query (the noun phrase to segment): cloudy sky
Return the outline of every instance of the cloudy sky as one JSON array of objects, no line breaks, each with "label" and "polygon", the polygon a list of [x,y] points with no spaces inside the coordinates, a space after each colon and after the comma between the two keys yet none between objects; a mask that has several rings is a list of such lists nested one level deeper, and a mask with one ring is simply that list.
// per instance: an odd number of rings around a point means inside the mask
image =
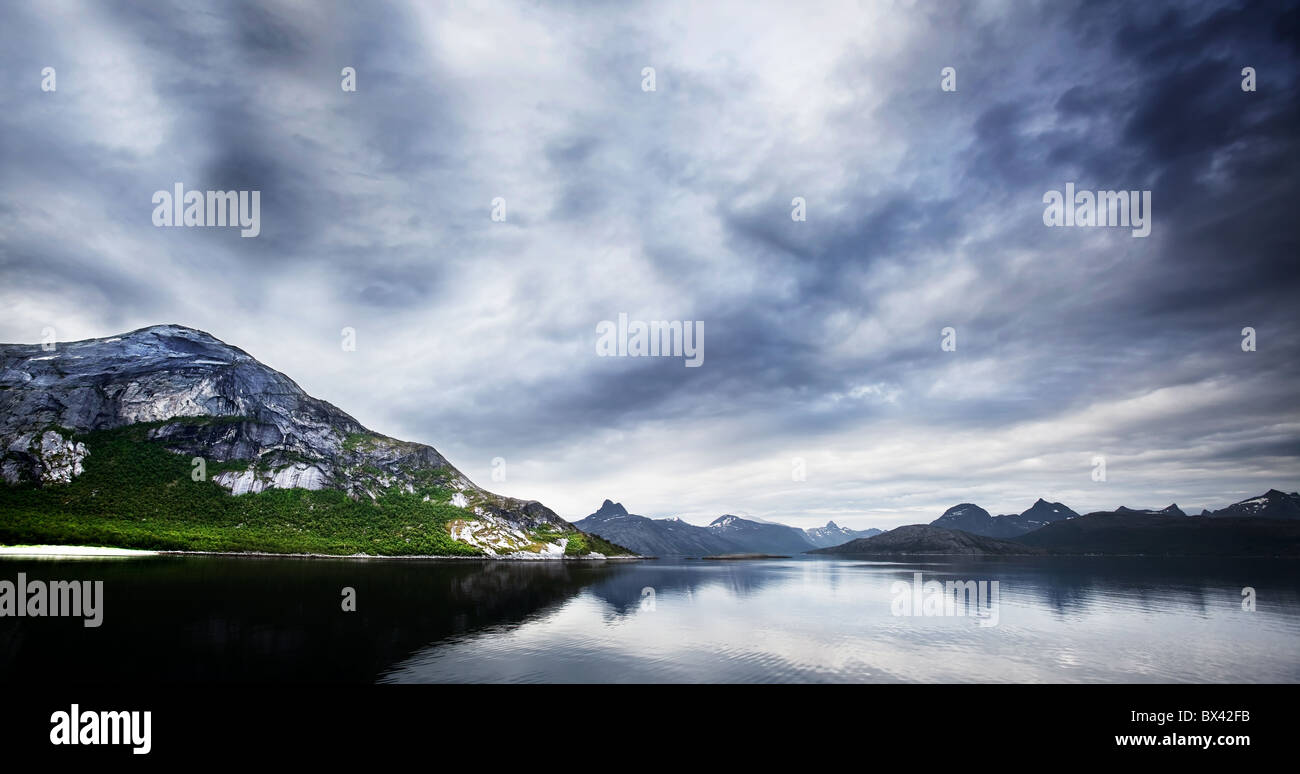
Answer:
[{"label": "cloudy sky", "polygon": [[[729,511],[808,527],[831,519],[857,528],[929,521],[955,502],[974,501],[994,513],[1020,512],[1041,496],[1081,510],[1179,505],[1199,512],[1275,488],[1300,487],[1298,196],[1300,192],[1300,22],[1296,4],[974,2],[746,3],[252,3],[246,4],[6,3],[0,18],[0,341],[37,342],[48,325],[62,341],[103,336],[166,321],[197,327],[245,350],[381,433],[434,445],[477,482],[580,519],[609,496],[638,513],[704,522]],[[189,188],[261,191],[261,235],[250,239],[229,228],[155,228],[151,196],[179,181]],[[1152,234],[1143,240],[1126,229],[1045,227],[1043,194],[1075,187],[1152,191]],[[681,358],[597,357],[597,324],[623,313],[631,319],[704,321],[704,365],[688,369]],[[1257,352],[1242,352],[1244,326],[1256,328]],[[956,92],[941,89],[942,68],[956,68]],[[356,92],[342,90],[343,67],[356,68]],[[1241,89],[1245,66],[1256,68],[1256,92]],[[491,481],[492,458],[504,458],[506,481]],[[956,330],[956,351],[941,349],[942,328]],[[342,349],[342,328],[356,329],[356,351]],[[806,200],[806,221],[791,219],[793,198]],[[1106,458],[1106,482],[1093,481],[1095,456]],[[55,67],[55,91],[41,90],[44,67]],[[505,199],[505,222],[491,219],[495,197]]]}]

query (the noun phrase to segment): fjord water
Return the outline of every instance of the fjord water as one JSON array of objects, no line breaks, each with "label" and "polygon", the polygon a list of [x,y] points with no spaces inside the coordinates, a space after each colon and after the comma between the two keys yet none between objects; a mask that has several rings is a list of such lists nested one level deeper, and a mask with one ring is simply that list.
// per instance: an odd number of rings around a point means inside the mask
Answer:
[{"label": "fjord water", "polygon": [[[103,626],[87,629],[80,618],[0,618],[0,681],[493,682],[1300,682],[1300,564],[1294,560],[1099,558],[879,562],[812,557],[746,561],[671,559],[637,562],[511,562],[254,558],[164,556],[105,560],[0,559],[0,580],[104,580]],[[894,616],[895,581],[911,584],[917,571],[927,580],[999,580],[997,626],[980,626],[975,618]],[[343,587],[355,588],[356,612],[342,611]],[[1254,588],[1258,607],[1242,610],[1242,588]]]}]

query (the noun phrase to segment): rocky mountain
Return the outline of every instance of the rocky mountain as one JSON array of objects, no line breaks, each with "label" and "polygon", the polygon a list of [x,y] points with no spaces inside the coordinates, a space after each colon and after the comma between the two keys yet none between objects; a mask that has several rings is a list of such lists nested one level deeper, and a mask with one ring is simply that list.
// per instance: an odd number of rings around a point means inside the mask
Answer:
[{"label": "rocky mountain", "polygon": [[948,509],[935,521],[931,522],[931,526],[951,530],[959,530],[972,534],[991,536],[990,533],[996,531],[993,518],[986,510],[972,503],[961,503]]},{"label": "rocky mountain", "polygon": [[668,556],[676,555],[693,556],[750,553],[791,554],[803,553],[813,548],[840,544],[856,538],[879,534],[879,530],[856,531],[828,522],[826,527],[805,530],[785,525],[732,515],[720,516],[707,526],[696,526],[676,518],[654,519],[629,513],[622,505],[607,499],[597,511],[573,524],[580,529],[645,555]]},{"label": "rocky mountain", "polygon": [[1049,502],[1039,498],[1030,508],[1020,514],[1020,518],[1026,522],[1040,525],[1054,522],[1063,519],[1073,518],[1079,515],[1078,513],[1059,502]]},{"label": "rocky mountain", "polygon": [[804,533],[812,544],[820,548],[838,546],[855,539],[870,537],[881,534],[881,530],[873,528],[865,530],[854,530],[837,525],[834,521],[829,521],[825,527],[804,529]]},{"label": "rocky mountain", "polygon": [[1267,519],[1300,519],[1300,493],[1286,493],[1275,489],[1271,489],[1263,495],[1238,502],[1219,510],[1211,512],[1203,511],[1202,515],[1216,518],[1235,517],[1251,517]]},{"label": "rocky mountain", "polygon": [[740,544],[706,527],[695,526],[678,519],[654,519],[629,513],[622,505],[606,499],[597,511],[573,524],[577,528],[628,548],[642,555],[665,556],[679,555],[698,556],[721,553],[735,553],[743,550]]},{"label": "rocky mountain", "polygon": [[743,546],[740,552],[751,553],[784,554],[798,554],[816,547],[807,534],[801,529],[795,527],[727,514],[719,517],[709,524],[708,529],[736,544]]},{"label": "rocky mountain", "polygon": [[[82,533],[80,540],[100,535],[189,546],[249,545],[249,532],[234,533],[232,524],[204,524],[186,528],[204,535],[141,536],[147,516],[108,512],[107,501],[137,501],[136,490],[116,491],[120,487],[167,486],[158,497],[208,497],[199,485],[219,488],[239,505],[204,502],[220,519],[237,509],[255,519],[260,513],[245,500],[284,491],[320,493],[311,497],[270,497],[260,500],[305,524],[287,523],[262,536],[274,544],[323,542],[339,550],[376,548],[385,553],[409,553],[423,547],[489,555],[562,556],[596,546],[617,554],[619,548],[588,539],[543,504],[496,495],[475,485],[431,446],[395,439],[369,430],[339,408],[308,395],[288,377],[202,331],[175,325],[158,325],[112,337],[59,343],[49,351],[38,345],[0,344],[0,473],[5,483],[0,521],[13,537],[13,523],[38,505],[48,507],[38,490],[68,485],[59,513],[75,512],[96,523],[79,525],[76,518],[48,518],[63,533]],[[153,481],[177,460],[186,474],[182,481]],[[366,524],[367,513],[329,495],[374,506],[374,525]],[[75,485],[92,471],[100,488],[83,494]],[[176,458],[154,458],[153,469],[138,469],[142,459],[162,449]],[[27,533],[23,540],[52,540],[59,536]]]},{"label": "rocky mountain", "polygon": [[1020,514],[992,516],[985,509],[970,503],[962,503],[950,508],[930,525],[935,527],[960,530],[971,534],[999,538],[1011,538],[1037,529],[1051,522],[1076,517],[1077,513],[1060,503],[1048,502],[1040,498],[1028,509]]},{"label": "rocky mountain", "polygon": [[811,553],[828,555],[863,556],[911,555],[962,555],[995,556],[1034,555],[1046,553],[1042,549],[1014,542],[973,534],[960,530],[927,525],[909,525],[893,529],[872,537],[857,539],[843,545],[815,550]]}]

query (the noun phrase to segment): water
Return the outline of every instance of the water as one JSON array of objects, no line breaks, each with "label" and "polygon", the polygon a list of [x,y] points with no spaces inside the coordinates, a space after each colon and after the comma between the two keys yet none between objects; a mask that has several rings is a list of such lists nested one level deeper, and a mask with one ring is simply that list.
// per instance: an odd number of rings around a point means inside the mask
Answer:
[{"label": "water", "polygon": [[[85,629],[80,619],[0,618],[1,681],[620,682],[1300,682],[1300,562],[1293,560],[1183,560],[1140,558],[1020,559],[891,563],[819,558],[722,562],[693,560],[593,563],[160,557],[104,560],[0,559],[0,580],[104,580],[104,626]],[[917,570],[927,579],[998,580],[997,626],[967,616],[899,617],[891,611],[896,580],[910,584]],[[357,612],[341,610],[342,588],[356,589]],[[1242,611],[1242,588],[1255,588],[1258,609]]]}]

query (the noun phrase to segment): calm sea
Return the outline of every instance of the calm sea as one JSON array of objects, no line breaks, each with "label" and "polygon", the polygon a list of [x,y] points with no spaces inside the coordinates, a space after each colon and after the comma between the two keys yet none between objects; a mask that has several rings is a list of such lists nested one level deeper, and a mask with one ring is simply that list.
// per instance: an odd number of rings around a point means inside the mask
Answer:
[{"label": "calm sea", "polygon": [[[1300,562],[1293,560],[1224,561],[1123,558],[886,562],[819,558],[743,561],[668,559],[640,562],[566,563],[189,557],[50,560],[0,559],[0,581],[103,580],[103,626],[87,629],[80,618],[0,618],[0,681],[626,682],[1300,682]],[[919,571],[922,581],[989,582],[984,608],[976,615],[914,615],[912,586]],[[344,588],[353,589],[356,612],[343,611]],[[1243,589],[1250,588],[1255,610],[1243,610]]]}]

